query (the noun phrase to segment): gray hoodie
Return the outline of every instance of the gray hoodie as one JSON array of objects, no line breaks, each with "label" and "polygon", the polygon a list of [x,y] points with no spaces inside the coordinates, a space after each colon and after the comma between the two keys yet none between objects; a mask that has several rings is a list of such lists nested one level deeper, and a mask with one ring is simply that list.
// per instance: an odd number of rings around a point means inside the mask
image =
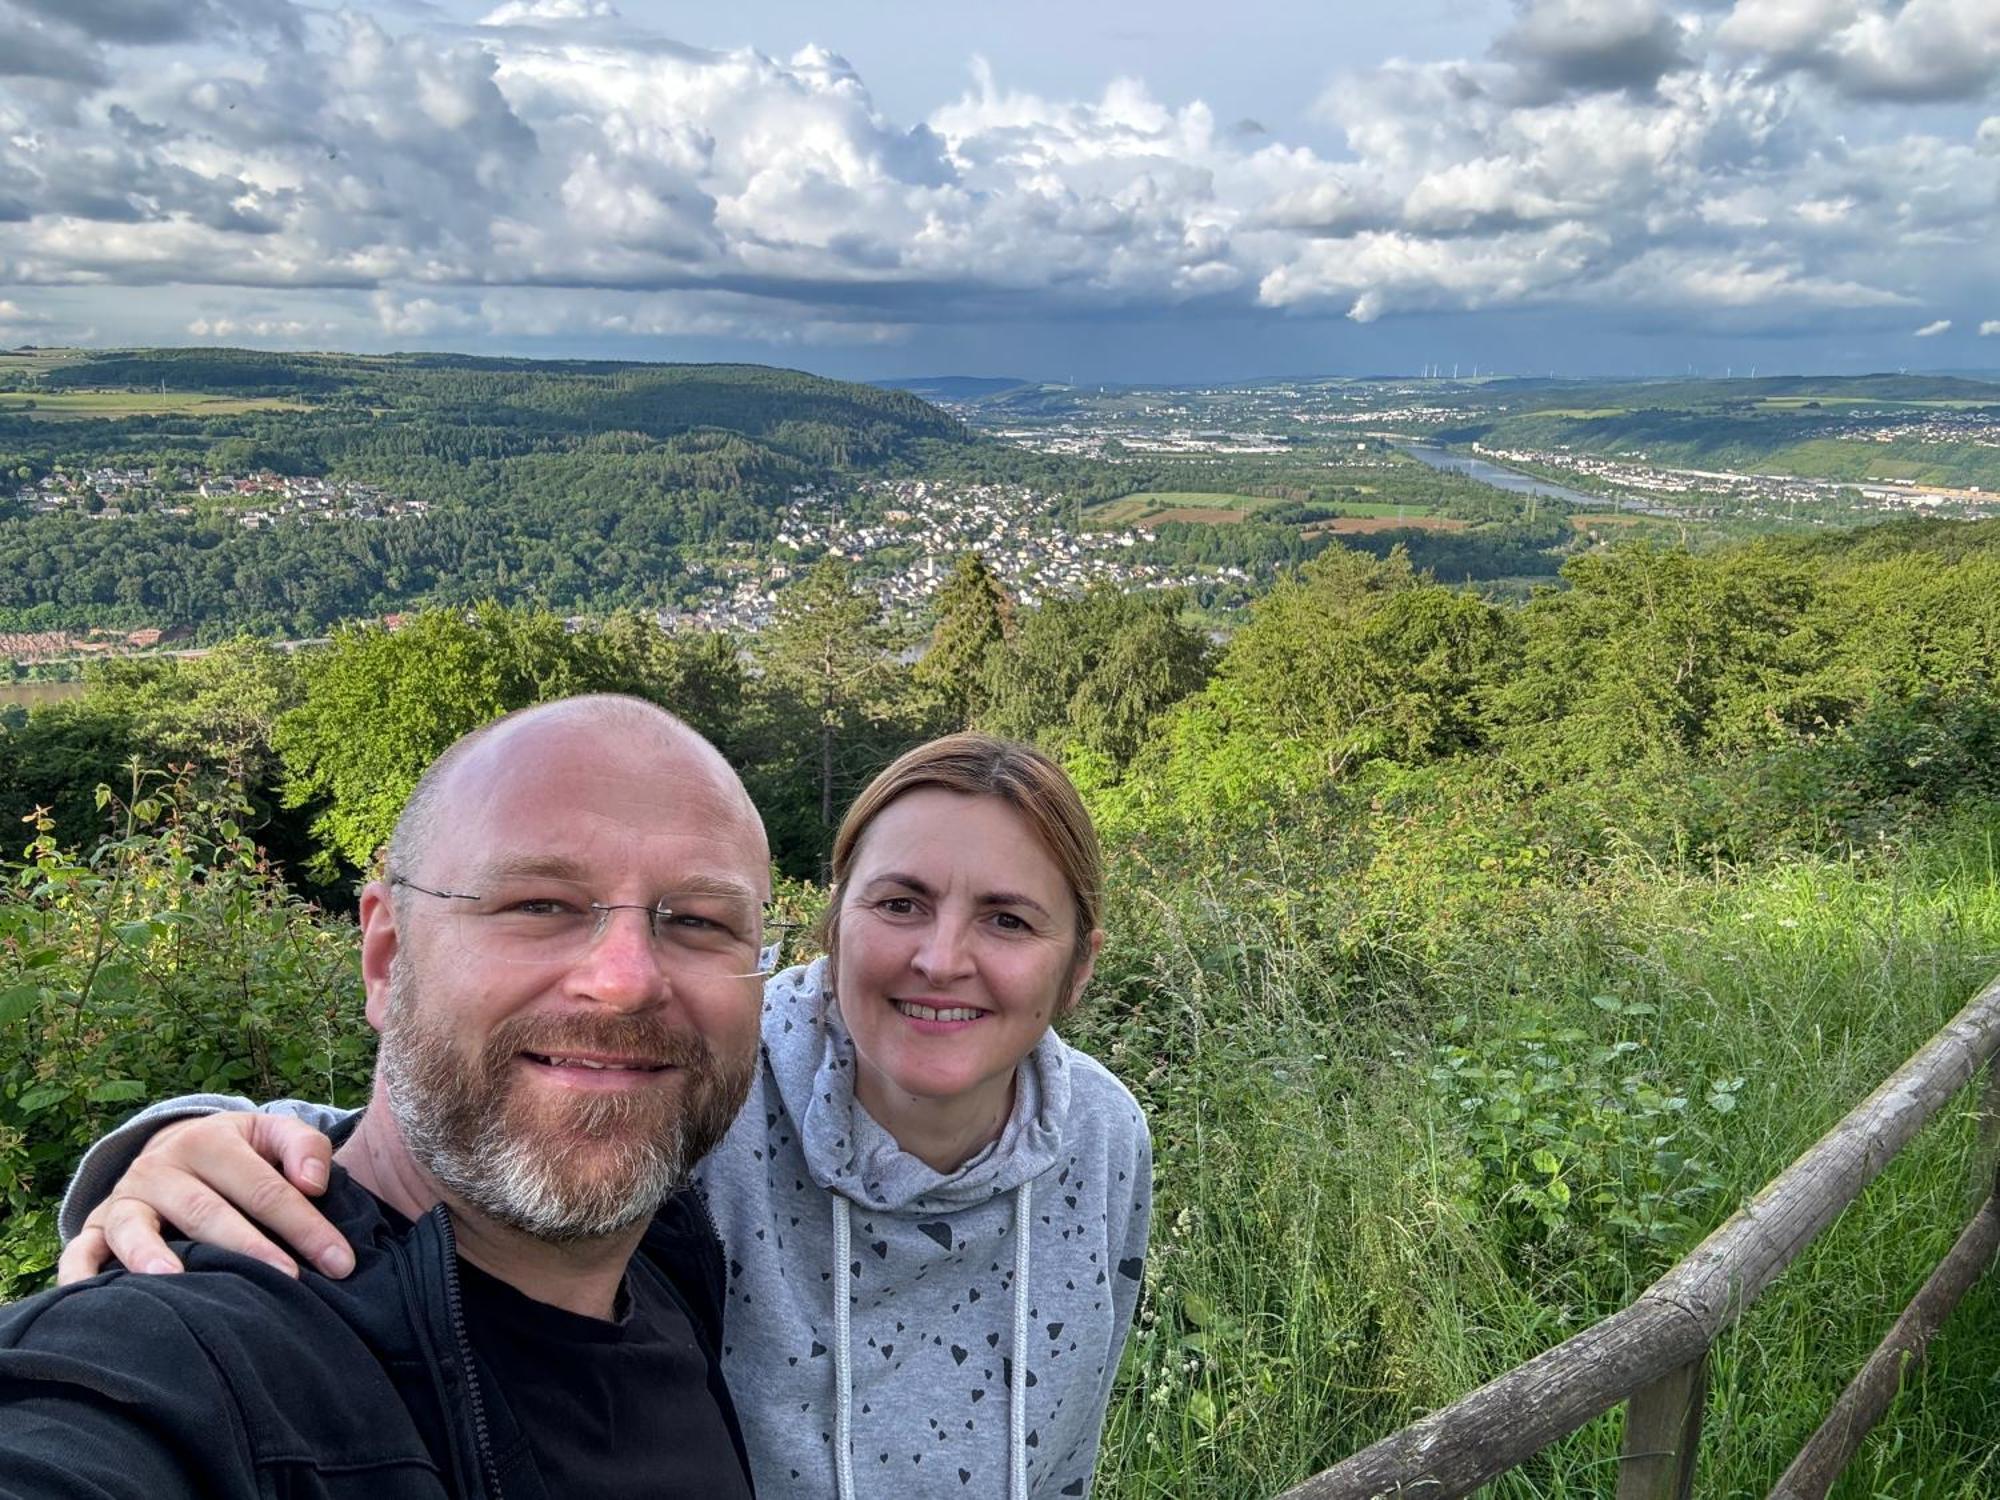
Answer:
[{"label": "gray hoodie", "polygon": [[[1020,1066],[1014,1108],[997,1141],[950,1174],[940,1174],[904,1151],[854,1100],[854,1046],[823,989],[824,960],[774,975],[764,993],[762,1062],[743,1113],[697,1172],[731,1262],[723,1366],[743,1421],[760,1495],[837,1495],[846,1499],[1087,1495],[1101,1427],[1138,1294],[1150,1214],[1150,1136],[1132,1095],[1101,1065],[1049,1032]],[[64,1204],[63,1229],[69,1235],[159,1123],[218,1107],[246,1107],[221,1096],[194,1096],[153,1107],[90,1150]],[[273,1106],[325,1126],[337,1113],[287,1100]]]}]

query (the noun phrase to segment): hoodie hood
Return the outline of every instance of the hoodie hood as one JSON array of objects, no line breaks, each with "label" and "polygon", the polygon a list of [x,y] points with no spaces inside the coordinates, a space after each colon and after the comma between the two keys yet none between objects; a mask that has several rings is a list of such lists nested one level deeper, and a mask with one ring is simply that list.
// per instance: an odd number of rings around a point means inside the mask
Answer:
[{"label": "hoodie hood", "polygon": [[1071,1106],[1071,1052],[1051,1030],[1018,1066],[1013,1107],[998,1138],[951,1173],[940,1173],[907,1151],[855,1100],[856,1049],[826,983],[826,958],[776,975],[767,986],[764,1043],[768,1065],[791,1119],[801,1122],[800,1139],[813,1182],[859,1209],[877,1212],[944,1213],[1009,1193],[1048,1170],[1058,1159]]}]

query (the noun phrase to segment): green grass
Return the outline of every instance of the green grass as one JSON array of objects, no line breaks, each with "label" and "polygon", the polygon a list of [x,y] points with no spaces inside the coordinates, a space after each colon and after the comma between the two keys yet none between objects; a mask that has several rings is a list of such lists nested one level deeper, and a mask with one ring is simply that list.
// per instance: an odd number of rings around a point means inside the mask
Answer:
[{"label": "green grass", "polygon": [[[2000,827],[1972,819],[1903,858],[1794,865],[1736,881],[1613,867],[1582,888],[1524,891],[1476,932],[1335,939],[1290,878],[1135,898],[1130,916],[1148,935],[1101,966],[1126,1003],[1082,1028],[1149,1105],[1159,1157],[1157,1215],[1145,1313],[1112,1414],[1098,1494],[1267,1496],[1459,1396],[1619,1307],[1866,1095],[2000,968]],[[1716,1347],[1698,1494],[1762,1497],[1953,1238],[1970,1210],[1971,1098],[1948,1109]],[[1835,1494],[1982,1498],[2000,1492],[2000,1286],[1989,1280],[1948,1325],[1929,1364]],[[1666,1103],[1621,1125],[1555,1231],[1524,1225],[1480,1167],[1484,1109],[1468,1114],[1435,1078],[1454,1019],[1466,1051],[1483,1065],[1521,1056],[1522,1034],[1552,1035],[1527,1112],[1568,1153],[1634,1076]],[[1487,1492],[1502,1497],[1602,1496],[1613,1489],[1617,1416],[1595,1423]],[[1623,1236],[1584,1201],[1592,1191],[1667,1226],[1656,1240]],[[1689,1164],[1662,1179],[1655,1165],[1656,1135]]]},{"label": "green grass", "polygon": [[1358,517],[1414,517],[1427,516],[1437,513],[1437,507],[1419,503],[1371,502],[1354,502],[1342,500],[1335,503],[1342,515]]},{"label": "green grass", "polygon": [[231,397],[181,391],[123,391],[0,392],[0,411],[27,409],[27,414],[43,420],[70,420],[92,417],[181,414],[219,416],[258,411],[307,409],[302,403],[280,399]]},{"label": "green grass", "polygon": [[38,348],[31,350],[0,350],[0,374],[25,374],[37,377],[52,369],[77,362],[85,357],[81,350],[58,348]]}]

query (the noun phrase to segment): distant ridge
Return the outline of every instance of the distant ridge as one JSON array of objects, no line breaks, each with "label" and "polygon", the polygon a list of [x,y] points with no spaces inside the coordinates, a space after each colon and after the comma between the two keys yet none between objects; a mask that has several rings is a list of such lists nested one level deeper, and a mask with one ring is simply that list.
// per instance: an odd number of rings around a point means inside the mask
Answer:
[{"label": "distant ridge", "polygon": [[1032,383],[1021,379],[1005,378],[953,376],[935,376],[874,381],[868,383],[878,388],[901,391],[932,400],[975,400],[1018,389]]}]

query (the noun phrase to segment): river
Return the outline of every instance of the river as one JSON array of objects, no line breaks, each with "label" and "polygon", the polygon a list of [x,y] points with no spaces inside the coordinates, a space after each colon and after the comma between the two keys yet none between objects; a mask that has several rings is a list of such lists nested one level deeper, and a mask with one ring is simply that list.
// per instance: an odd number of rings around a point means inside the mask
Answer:
[{"label": "river", "polygon": [[1609,509],[1615,503],[1607,497],[1591,495],[1468,455],[1432,445],[1398,439],[1392,445],[1400,452],[1441,471],[1452,472],[1510,492],[1562,499],[1589,510]]},{"label": "river", "polygon": [[80,697],[86,688],[82,681],[0,681],[0,704],[17,703],[32,708]]}]

